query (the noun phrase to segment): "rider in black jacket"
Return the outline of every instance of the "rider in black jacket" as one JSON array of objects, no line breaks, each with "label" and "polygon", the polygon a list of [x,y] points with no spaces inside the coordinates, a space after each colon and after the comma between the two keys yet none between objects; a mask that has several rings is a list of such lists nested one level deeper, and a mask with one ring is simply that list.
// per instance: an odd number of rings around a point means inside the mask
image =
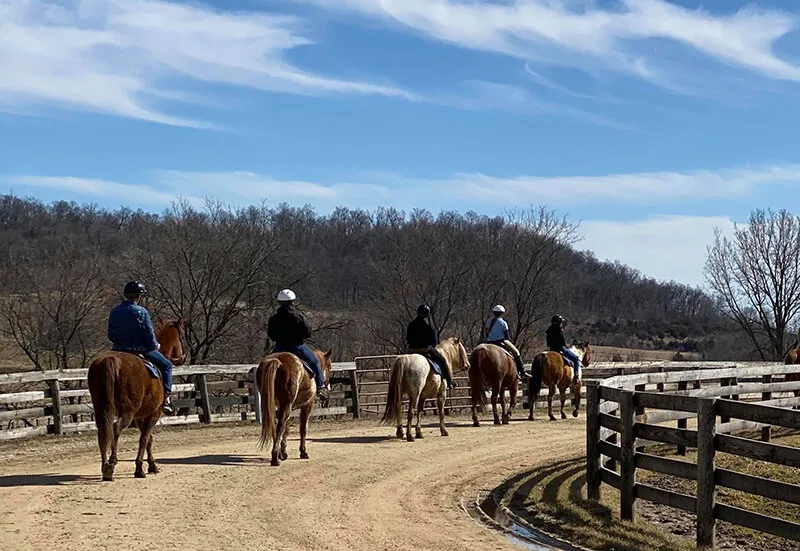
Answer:
[{"label": "rider in black jacket", "polygon": [[406,335],[406,339],[408,347],[410,353],[418,353],[430,358],[441,367],[441,370],[449,388],[454,388],[456,385],[452,378],[449,367],[444,357],[438,351],[435,347],[439,344],[438,337],[433,327],[428,323],[427,319],[430,314],[430,307],[422,303],[417,309],[417,317],[408,324]]},{"label": "rider in black jacket", "polygon": [[563,326],[564,318],[559,315],[554,315],[551,320],[551,324],[546,332],[546,337],[548,350],[558,352],[568,359],[574,365],[574,375],[573,380],[577,381],[580,376],[581,364],[580,358],[568,347],[563,332]]}]

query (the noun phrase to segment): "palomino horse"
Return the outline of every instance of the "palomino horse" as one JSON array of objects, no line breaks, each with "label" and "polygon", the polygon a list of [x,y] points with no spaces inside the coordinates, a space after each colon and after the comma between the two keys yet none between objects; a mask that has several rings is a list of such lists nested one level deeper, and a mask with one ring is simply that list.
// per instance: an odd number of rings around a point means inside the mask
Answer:
[{"label": "palomino horse", "polygon": [[[258,448],[263,449],[271,440],[273,444],[271,466],[279,466],[281,460],[285,460],[289,457],[286,449],[290,414],[295,409],[300,409],[300,459],[309,459],[306,447],[306,438],[309,418],[315,403],[317,391],[316,382],[304,367],[298,357],[290,353],[280,352],[267,355],[260,363],[256,372],[256,381],[260,395],[260,404],[262,425]],[[331,361],[332,349],[324,353],[318,350],[313,350],[321,365],[325,382],[329,381],[332,366]]]},{"label": "palomino horse", "polygon": [[[491,389],[492,393],[491,399],[494,421],[495,425],[504,424],[508,424],[515,406],[519,380],[517,370],[512,356],[499,346],[492,344],[485,343],[477,346],[471,353],[469,357],[469,374],[471,394],[473,427],[480,427],[477,415],[478,405],[483,409],[486,404],[485,390]],[[506,410],[505,393],[507,389],[510,394],[510,404]],[[499,395],[500,400],[501,416],[498,416],[497,403]]]},{"label": "palomino horse", "polygon": [[[411,430],[412,420],[416,409],[416,425],[415,430],[416,438],[423,438],[421,427],[420,416],[427,399],[436,398],[441,436],[448,436],[444,421],[444,405],[446,394],[446,382],[431,368],[427,358],[420,354],[401,354],[395,359],[390,378],[386,408],[381,420],[382,423],[395,422],[397,428],[396,432],[397,438],[403,438],[402,419],[402,404],[405,394],[410,398],[407,419],[406,440],[413,443],[414,439]],[[448,364],[441,367],[452,375],[457,367],[460,372],[466,369],[469,361],[465,349],[459,337],[451,337],[440,342],[436,347]]]},{"label": "palomino horse", "polygon": [[[552,411],[552,402],[557,387],[560,393],[561,411],[561,419],[567,419],[564,409],[567,396],[566,392],[569,387],[572,393],[573,417],[578,417],[581,398],[582,381],[579,379],[577,383],[573,384],[574,372],[573,367],[567,363],[559,352],[547,351],[536,355],[532,364],[532,370],[528,393],[529,409],[528,420],[534,420],[534,411],[543,385],[548,385],[548,394],[547,398],[549,419],[553,421],[557,420]],[[584,344],[576,344],[569,348],[579,357],[582,366],[587,367],[590,362],[591,350],[588,342]]]},{"label": "palomino horse", "polygon": [[[152,452],[152,430],[160,417],[164,396],[162,380],[153,376],[146,367],[142,358],[134,354],[125,352],[105,351],[93,360],[88,370],[87,381],[93,405],[101,458],[102,480],[112,482],[117,459],[117,446],[122,431],[135,421],[140,431],[139,447],[136,462],[135,478],[144,478],[143,461],[146,448],[149,474],[159,473]],[[162,321],[155,330],[156,338],[164,355],[177,365],[186,362],[181,341],[183,334],[184,324],[182,319]]]}]

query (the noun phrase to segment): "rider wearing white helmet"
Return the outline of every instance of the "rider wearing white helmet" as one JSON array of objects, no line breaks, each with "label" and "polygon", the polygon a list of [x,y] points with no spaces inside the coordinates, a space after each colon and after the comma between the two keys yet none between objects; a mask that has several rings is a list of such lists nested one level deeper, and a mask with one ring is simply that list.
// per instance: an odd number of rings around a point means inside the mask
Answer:
[{"label": "rider wearing white helmet", "polygon": [[485,341],[490,344],[494,344],[501,347],[511,353],[514,359],[520,379],[526,379],[527,375],[524,369],[522,357],[519,351],[510,339],[509,327],[506,321],[502,317],[506,311],[504,306],[499,304],[494,306],[492,310],[493,316],[488,319],[485,326],[487,336]]},{"label": "rider wearing white helmet", "polygon": [[311,349],[303,342],[311,336],[311,331],[302,313],[296,309],[293,303],[296,299],[296,294],[290,289],[282,289],[277,296],[279,304],[277,311],[268,320],[268,337],[275,343],[272,352],[288,352],[297,356],[307,363],[312,369],[317,387],[317,395],[324,400],[329,397],[329,390],[324,378],[322,370],[318,360]]}]

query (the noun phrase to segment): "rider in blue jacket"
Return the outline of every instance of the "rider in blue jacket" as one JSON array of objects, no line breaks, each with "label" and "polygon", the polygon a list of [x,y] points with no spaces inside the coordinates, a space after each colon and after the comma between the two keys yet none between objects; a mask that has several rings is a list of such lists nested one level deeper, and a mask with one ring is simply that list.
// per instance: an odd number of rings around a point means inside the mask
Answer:
[{"label": "rider in blue jacket", "polygon": [[147,292],[143,283],[136,281],[129,281],[123,289],[123,301],[111,310],[108,321],[108,338],[113,343],[112,350],[140,355],[159,369],[162,375],[165,396],[162,408],[163,413],[167,415],[174,415],[175,409],[170,397],[172,389],[172,362],[159,352],[160,345],[157,341],[149,312],[138,303]]}]

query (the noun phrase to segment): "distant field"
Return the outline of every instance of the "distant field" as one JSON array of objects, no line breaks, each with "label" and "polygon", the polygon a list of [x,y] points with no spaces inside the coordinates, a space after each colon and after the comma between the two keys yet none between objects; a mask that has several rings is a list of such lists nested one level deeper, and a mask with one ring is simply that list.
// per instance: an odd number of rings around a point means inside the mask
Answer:
[{"label": "distant field", "polygon": [[[592,362],[601,362],[622,361],[626,362],[649,361],[672,361],[676,352],[672,350],[651,350],[601,346],[592,346]],[[698,353],[692,353],[684,352],[680,354],[684,360],[689,360],[698,361],[702,360],[702,355]]]}]

